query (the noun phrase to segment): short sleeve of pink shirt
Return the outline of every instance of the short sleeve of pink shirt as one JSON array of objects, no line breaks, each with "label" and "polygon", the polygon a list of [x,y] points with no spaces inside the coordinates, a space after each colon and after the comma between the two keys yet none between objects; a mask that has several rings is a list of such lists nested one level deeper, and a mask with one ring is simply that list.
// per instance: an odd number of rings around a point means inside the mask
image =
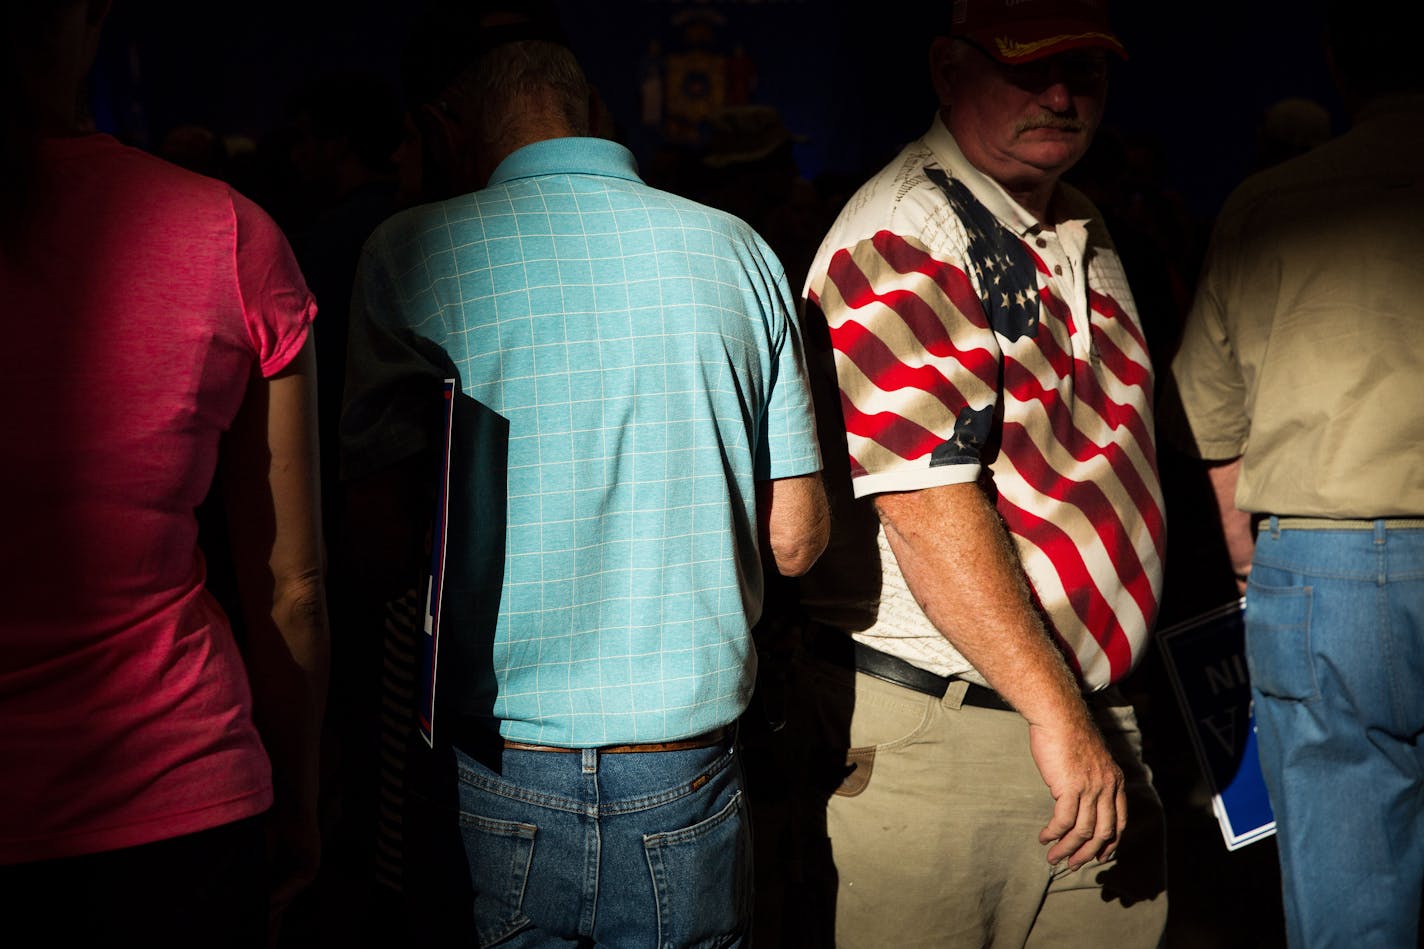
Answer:
[{"label": "short sleeve of pink shirt", "polygon": [[254,203],[235,192],[230,192],[236,223],[236,274],[245,323],[263,376],[269,378],[282,370],[301,349],[317,306],[306,285],[288,241],[272,219]]}]

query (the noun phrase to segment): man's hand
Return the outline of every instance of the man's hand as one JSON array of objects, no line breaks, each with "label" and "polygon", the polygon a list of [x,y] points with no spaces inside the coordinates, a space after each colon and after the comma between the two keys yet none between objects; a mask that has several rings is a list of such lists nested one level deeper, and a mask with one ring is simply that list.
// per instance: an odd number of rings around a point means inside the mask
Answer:
[{"label": "man's hand", "polygon": [[1109,860],[1115,852],[1127,821],[1127,806],[1122,771],[1113,760],[1098,731],[1088,720],[1075,727],[1030,725],[1030,750],[1036,765],[1055,801],[1053,817],[1040,833],[1038,840],[1049,847],[1046,860],[1056,867],[1066,858],[1069,870],[1076,870],[1095,859]]}]

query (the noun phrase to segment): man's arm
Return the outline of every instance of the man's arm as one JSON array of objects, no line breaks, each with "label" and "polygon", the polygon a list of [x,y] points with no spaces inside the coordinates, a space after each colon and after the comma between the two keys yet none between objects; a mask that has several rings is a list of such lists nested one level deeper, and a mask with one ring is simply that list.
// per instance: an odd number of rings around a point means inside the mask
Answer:
[{"label": "man's arm", "polygon": [[329,642],[321,536],[317,454],[314,340],[309,336],[297,358],[269,380],[254,375],[224,447],[224,490],[235,570],[245,623],[245,655],[253,696],[256,722],[272,762],[275,799],[268,823],[274,861],[271,900],[274,916],[315,876],[321,851],[317,809],[320,740],[329,668]]},{"label": "man's arm", "polygon": [[975,482],[875,495],[875,505],[906,582],[929,620],[1030,723],[1030,754],[1056,802],[1052,818],[1040,833],[1040,843],[1051,844],[1046,859],[1055,866],[1065,859],[1074,870],[1094,859],[1111,858],[1126,822],[1124,779],[1090,716],[1076,680],[1033,607],[1017,555],[995,509]]},{"label": "man's arm", "polygon": [[799,576],[807,572],[825,549],[829,536],[829,510],[820,473],[757,482],[757,509],[763,549],[770,551],[778,572],[785,576]]},{"label": "man's arm", "polygon": [[1254,553],[1254,538],[1251,515],[1236,508],[1235,503],[1236,490],[1242,463],[1241,457],[1229,461],[1207,462],[1207,473],[1212,486],[1220,518],[1227,550],[1236,579],[1238,591],[1244,595]]}]

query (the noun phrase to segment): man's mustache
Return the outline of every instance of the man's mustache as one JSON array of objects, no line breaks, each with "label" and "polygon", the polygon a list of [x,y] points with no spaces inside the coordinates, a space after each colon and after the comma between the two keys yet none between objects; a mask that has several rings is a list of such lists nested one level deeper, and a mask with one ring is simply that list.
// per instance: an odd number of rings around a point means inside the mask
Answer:
[{"label": "man's mustache", "polygon": [[1084,131],[1086,127],[1082,121],[1074,118],[1046,114],[1025,119],[1015,125],[1015,134],[1035,129],[1044,128],[1055,129],[1076,132]]}]

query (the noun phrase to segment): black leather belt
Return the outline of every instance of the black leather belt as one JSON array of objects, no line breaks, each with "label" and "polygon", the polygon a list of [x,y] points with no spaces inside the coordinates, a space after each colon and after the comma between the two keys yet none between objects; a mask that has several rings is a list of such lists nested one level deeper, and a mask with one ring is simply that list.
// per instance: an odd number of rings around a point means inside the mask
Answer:
[{"label": "black leather belt", "polygon": [[808,628],[807,645],[812,652],[829,662],[858,671],[911,690],[942,699],[953,682],[964,681],[968,687],[962,700],[963,705],[1013,712],[1014,707],[996,691],[959,677],[939,676],[853,639],[848,633],[830,627],[814,625]]}]

